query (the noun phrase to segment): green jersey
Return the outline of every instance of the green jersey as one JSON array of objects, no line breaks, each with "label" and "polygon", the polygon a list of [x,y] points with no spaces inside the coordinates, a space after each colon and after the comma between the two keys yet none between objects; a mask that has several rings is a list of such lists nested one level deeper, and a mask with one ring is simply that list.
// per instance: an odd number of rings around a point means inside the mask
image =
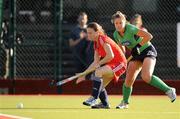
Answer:
[{"label": "green jersey", "polygon": [[[119,31],[115,31],[113,35],[114,37],[114,39],[116,43],[120,43],[121,45],[125,46],[129,49],[131,49],[135,47],[136,45],[142,41],[142,37],[139,37],[136,35],[138,31],[138,28],[133,25],[129,24],[126,24],[125,29],[124,36],[122,36],[117,32]],[[151,43],[149,42],[145,44],[140,48],[140,51],[142,51],[147,48],[147,47],[151,45]]]}]

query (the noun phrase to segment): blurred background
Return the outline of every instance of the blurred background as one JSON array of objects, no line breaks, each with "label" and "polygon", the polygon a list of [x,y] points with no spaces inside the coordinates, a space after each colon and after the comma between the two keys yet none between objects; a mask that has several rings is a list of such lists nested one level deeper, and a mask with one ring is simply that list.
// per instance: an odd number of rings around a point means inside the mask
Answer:
[{"label": "blurred background", "polygon": [[[142,16],[143,26],[154,36],[152,41],[158,52],[158,56],[156,68],[154,73],[170,84],[176,87],[180,86],[180,67],[178,67],[178,60],[180,61],[178,54],[178,39],[177,37],[180,32],[177,31],[177,25],[180,20],[180,0],[98,0],[30,0],[0,0],[0,6],[1,10],[0,17],[1,28],[0,51],[0,92],[3,94],[32,94],[36,93],[49,94],[72,93],[77,89],[75,93],[82,92],[83,94],[88,92],[88,87],[86,91],[79,91],[85,88],[82,86],[72,88],[75,84],[70,83],[62,87],[50,87],[49,84],[52,80],[61,80],[75,74],[78,70],[75,63],[76,63],[73,59],[72,50],[69,44],[70,33],[77,24],[77,19],[80,12],[86,12],[88,16],[88,22],[92,22],[95,21],[102,25],[108,35],[111,37],[114,31],[114,27],[111,21],[111,16],[118,10],[122,12],[127,16],[127,20],[129,20],[137,13]],[[114,90],[120,90],[122,82],[121,80],[119,85],[115,86]],[[141,89],[137,89],[137,94],[141,92],[142,93]],[[141,85],[142,81],[138,83]],[[86,66],[86,62],[84,62]]]}]

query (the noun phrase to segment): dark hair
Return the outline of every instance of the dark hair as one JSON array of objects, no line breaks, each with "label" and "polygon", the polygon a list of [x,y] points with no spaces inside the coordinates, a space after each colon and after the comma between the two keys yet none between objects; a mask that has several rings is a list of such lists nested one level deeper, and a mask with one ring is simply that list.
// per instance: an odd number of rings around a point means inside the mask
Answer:
[{"label": "dark hair", "polygon": [[116,12],[116,13],[112,15],[111,22],[114,23],[114,20],[117,18],[123,18],[121,19],[126,20],[126,15],[125,15],[119,11]]},{"label": "dark hair", "polygon": [[100,33],[105,34],[104,30],[101,25],[100,25],[96,22],[92,22],[88,24],[87,28],[92,28],[95,32],[99,32]]},{"label": "dark hair", "polygon": [[136,14],[131,18],[130,23],[131,23],[136,19],[139,17],[141,17],[141,15],[140,14]]}]

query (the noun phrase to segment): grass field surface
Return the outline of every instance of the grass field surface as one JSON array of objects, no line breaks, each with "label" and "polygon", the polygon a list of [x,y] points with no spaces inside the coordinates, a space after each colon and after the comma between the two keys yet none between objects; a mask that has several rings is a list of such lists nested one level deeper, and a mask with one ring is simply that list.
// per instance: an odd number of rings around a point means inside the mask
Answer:
[{"label": "grass field surface", "polygon": [[[88,98],[88,96],[84,96],[79,95],[75,96],[70,96],[66,95],[58,96],[53,95],[53,96],[34,95],[30,96],[10,96],[6,95],[8,96],[0,96],[0,114],[6,114],[10,115],[30,118],[35,119],[180,119],[180,96],[176,98],[178,99],[173,103],[170,102],[167,96],[132,96],[131,98],[131,102],[128,109],[119,110],[121,109],[115,109],[116,105],[120,103],[122,97],[120,96],[109,96],[110,106],[111,104],[111,109],[89,109],[91,108],[83,105],[82,106],[82,102]],[[20,109],[16,109],[16,105],[21,102],[22,104],[23,102],[24,108]]]}]

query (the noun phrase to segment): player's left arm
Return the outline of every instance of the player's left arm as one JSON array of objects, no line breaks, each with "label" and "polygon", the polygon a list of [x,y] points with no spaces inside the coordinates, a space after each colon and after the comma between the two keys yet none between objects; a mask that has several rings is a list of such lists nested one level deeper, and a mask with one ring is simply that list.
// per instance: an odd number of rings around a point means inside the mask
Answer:
[{"label": "player's left arm", "polygon": [[100,65],[98,66],[100,66],[109,62],[114,58],[114,54],[112,49],[110,45],[111,44],[105,43],[104,42],[103,47],[106,53],[106,56],[102,59],[100,60],[98,64]]},{"label": "player's left arm", "polygon": [[153,38],[153,36],[147,31],[143,31],[145,30],[138,29],[138,31],[136,35],[143,38],[141,42],[139,44],[142,46]]}]

